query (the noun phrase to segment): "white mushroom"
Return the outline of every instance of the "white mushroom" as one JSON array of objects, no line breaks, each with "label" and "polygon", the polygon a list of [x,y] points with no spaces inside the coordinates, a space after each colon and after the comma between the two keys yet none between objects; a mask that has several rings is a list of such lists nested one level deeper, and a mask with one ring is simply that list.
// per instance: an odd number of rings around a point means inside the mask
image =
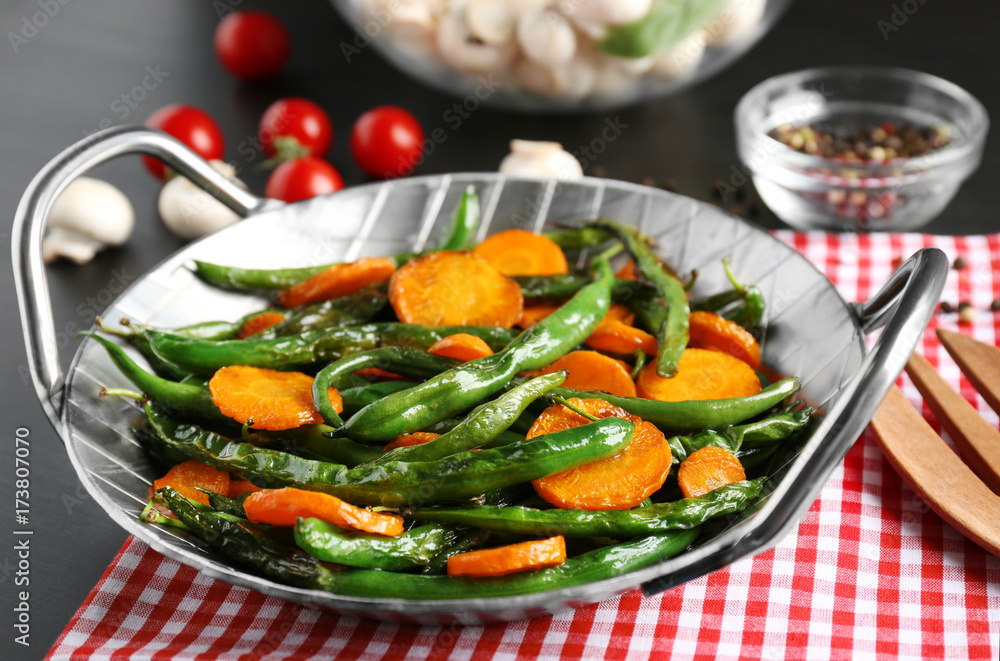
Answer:
[{"label": "white mushroom", "polygon": [[652,0],[575,0],[574,4],[564,12],[574,17],[575,21],[583,24],[614,25],[621,25],[637,21],[648,14],[652,5]]},{"label": "white mushroom", "polygon": [[724,46],[737,40],[749,32],[762,18],[766,4],[766,0],[729,0],[717,17],[710,22],[705,28],[711,46]]},{"label": "white mushroom", "polygon": [[512,140],[510,144],[511,152],[500,164],[499,172],[512,175],[551,178],[565,180],[580,179],[583,175],[582,168],[578,160],[571,154],[563,150],[561,144],[555,142]]},{"label": "white mushroom", "polygon": [[512,44],[496,45],[487,44],[470,33],[465,22],[465,0],[452,0],[439,21],[437,36],[437,49],[442,59],[451,66],[459,70],[476,73],[500,73],[508,67],[516,54],[516,49]]},{"label": "white mushroom", "polygon": [[672,48],[656,56],[653,64],[652,73],[663,78],[670,79],[678,78],[692,71],[701,60],[705,50],[708,37],[705,32],[699,31],[686,38]]},{"label": "white mushroom", "polygon": [[47,220],[48,233],[43,240],[42,249],[44,261],[50,262],[62,256],[78,264],[90,262],[97,252],[105,247],[121,245],[131,236],[134,226],[134,212],[131,204],[124,194],[111,184],[94,178],[81,177],[70,183],[54,202]]},{"label": "white mushroom", "polygon": [[517,25],[517,39],[523,53],[529,58],[541,64],[552,67],[568,64],[573,58],[577,48],[576,35],[572,27],[564,17],[555,11],[547,8],[542,8],[526,11],[519,19]]},{"label": "white mushroom", "polygon": [[[178,237],[190,240],[212,233],[236,222],[240,219],[239,215],[224,205],[204,190],[183,176],[175,176],[163,186],[158,199],[158,211],[165,225]],[[245,187],[235,176],[235,168],[224,161],[213,160],[209,162],[215,170],[227,178]]]}]

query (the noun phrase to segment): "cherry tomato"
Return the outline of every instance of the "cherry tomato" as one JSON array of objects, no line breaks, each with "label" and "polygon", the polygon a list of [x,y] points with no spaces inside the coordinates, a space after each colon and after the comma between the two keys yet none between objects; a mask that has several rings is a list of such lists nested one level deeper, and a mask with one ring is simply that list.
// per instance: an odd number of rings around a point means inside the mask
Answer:
[{"label": "cherry tomato", "polygon": [[303,98],[285,98],[275,102],[266,109],[261,118],[258,133],[266,154],[272,157],[276,155],[282,160],[305,156],[323,156],[331,145],[333,134],[331,123],[326,113],[318,104]]},{"label": "cherry tomato", "polygon": [[273,77],[281,71],[287,61],[290,51],[290,38],[284,26],[273,15],[259,11],[235,11],[226,16],[217,26],[214,36],[214,46],[217,57],[225,69],[235,77],[242,80],[261,80]]},{"label": "cherry tomato", "polygon": [[[159,109],[150,115],[145,122],[145,126],[166,132],[180,141],[207,160],[223,159],[224,155],[224,139],[221,129],[212,117],[198,108],[182,104],[173,104]],[[161,180],[165,179],[166,167],[160,160],[147,156],[142,156],[144,165],[154,176]]]},{"label": "cherry tomato", "polygon": [[303,157],[281,163],[271,174],[267,182],[265,193],[267,197],[288,202],[295,202],[342,189],[344,185],[341,176],[334,167],[325,161],[314,157]]},{"label": "cherry tomato", "polygon": [[359,167],[372,177],[387,179],[407,175],[415,168],[423,153],[424,134],[419,122],[411,113],[397,106],[380,106],[367,111],[357,120],[352,129],[350,143],[352,154]]}]

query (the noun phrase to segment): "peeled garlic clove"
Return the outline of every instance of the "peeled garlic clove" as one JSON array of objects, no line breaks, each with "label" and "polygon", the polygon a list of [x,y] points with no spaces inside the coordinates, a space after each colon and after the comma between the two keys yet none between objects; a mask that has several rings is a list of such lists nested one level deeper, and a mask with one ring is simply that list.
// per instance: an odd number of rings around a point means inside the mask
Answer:
[{"label": "peeled garlic clove", "polygon": [[577,179],[583,176],[582,168],[578,160],[571,154],[563,150],[560,143],[540,141],[511,140],[511,153],[500,163],[499,172],[510,175],[528,176],[566,180]]},{"label": "peeled garlic clove", "polygon": [[437,38],[437,46],[438,52],[444,62],[459,70],[474,73],[499,73],[508,68],[517,52],[512,43],[498,46],[484,43],[470,33],[466,27],[464,15],[466,4],[464,0],[453,0],[442,16],[438,27]]},{"label": "peeled garlic clove", "polygon": [[596,68],[592,95],[603,97],[614,97],[628,92],[634,88],[637,82],[637,76],[625,70],[605,55],[599,61]]},{"label": "peeled garlic clove", "polygon": [[667,79],[672,79],[682,77],[694,69],[700,62],[704,53],[708,37],[706,33],[700,31],[686,38],[669,50],[656,56],[651,70],[651,74]]},{"label": "peeled garlic clove", "polygon": [[705,28],[708,38],[708,45],[719,47],[732,43],[747,34],[762,18],[766,4],[766,0],[729,0],[721,12]]},{"label": "peeled garlic clove", "polygon": [[576,52],[576,34],[566,19],[558,13],[550,9],[537,9],[527,11],[519,18],[516,30],[517,40],[525,56],[541,64],[552,67],[568,64],[573,58]]},{"label": "peeled garlic clove", "polygon": [[555,97],[561,95],[567,86],[565,71],[561,69],[555,69],[526,58],[521,58],[515,63],[513,71],[517,84],[526,90],[535,94],[546,97]]},{"label": "peeled garlic clove", "polygon": [[43,240],[43,256],[46,262],[64,256],[79,264],[89,262],[96,252],[106,247],[120,245],[128,240],[134,228],[134,211],[126,196],[113,185],[101,180],[81,176],[69,184],[54,202],[46,221],[48,233]]},{"label": "peeled garlic clove", "polygon": [[[166,183],[160,193],[158,200],[158,211],[165,225],[178,237],[189,240],[202,237],[237,222],[240,216],[199,187],[183,176],[176,176]],[[243,185],[235,176],[235,168],[223,161],[210,161],[214,169],[227,178]]]},{"label": "peeled garlic clove", "polygon": [[576,0],[571,14],[580,16],[580,21],[601,25],[622,25],[636,21],[646,16],[652,7],[652,0]]},{"label": "peeled garlic clove", "polygon": [[507,44],[513,40],[519,13],[515,4],[507,0],[468,0],[465,10],[465,24],[470,34],[487,44],[496,45]]}]

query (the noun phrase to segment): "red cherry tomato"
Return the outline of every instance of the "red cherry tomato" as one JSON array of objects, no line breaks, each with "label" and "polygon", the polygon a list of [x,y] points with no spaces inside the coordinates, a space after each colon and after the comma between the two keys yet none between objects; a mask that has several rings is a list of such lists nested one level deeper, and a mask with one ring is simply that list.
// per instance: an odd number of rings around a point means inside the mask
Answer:
[{"label": "red cherry tomato", "polygon": [[214,46],[217,57],[225,69],[235,77],[242,80],[261,80],[273,77],[280,72],[287,60],[290,52],[290,38],[284,26],[272,15],[262,11],[236,11],[229,14],[218,24],[214,36]]},{"label": "red cherry tomato", "polygon": [[265,193],[267,197],[288,202],[295,202],[342,189],[344,185],[341,176],[334,167],[325,161],[314,157],[303,157],[281,163],[271,174],[267,182]]},{"label": "red cherry tomato", "polygon": [[412,171],[418,163],[423,151],[424,133],[417,119],[407,111],[397,106],[380,106],[367,111],[357,120],[352,129],[350,144],[353,157],[362,170],[373,177],[385,179],[404,176]]},{"label": "red cherry tomato", "polygon": [[282,160],[305,156],[323,156],[328,150],[332,142],[333,132],[327,113],[317,104],[305,98],[285,98],[272,103],[262,115],[258,132],[266,154],[272,157],[276,155]]},{"label": "red cherry tomato", "polygon": [[[182,104],[173,104],[159,109],[150,115],[145,122],[145,126],[166,132],[180,141],[207,160],[220,159],[224,158],[224,139],[221,129],[212,117],[198,108]],[[166,167],[160,160],[147,156],[143,156],[143,164],[154,176],[161,180],[165,178]]]}]

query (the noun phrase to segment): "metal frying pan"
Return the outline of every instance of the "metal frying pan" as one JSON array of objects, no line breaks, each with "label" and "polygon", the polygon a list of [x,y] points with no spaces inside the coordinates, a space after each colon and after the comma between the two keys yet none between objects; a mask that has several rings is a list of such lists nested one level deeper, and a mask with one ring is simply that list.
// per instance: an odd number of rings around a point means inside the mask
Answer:
[{"label": "metal frying pan", "polygon": [[[413,178],[363,186],[292,205],[263,200],[227,182],[187,148],[164,134],[141,128],[116,128],[95,135],[63,151],[36,176],[22,198],[13,227],[13,264],[31,375],[41,404],[62,439],[80,478],[92,496],[123,528],[169,557],[221,579],[270,594],[356,615],[414,622],[477,622],[528,617],[593,603],[639,586],[650,595],[774,546],[802,516],[868,422],[920,338],[943,288],[949,263],[941,251],[925,249],[906,262],[870,302],[846,304],[825,277],[797,253],[756,228],[709,205],[652,188],[600,179],[565,182],[504,177],[496,174],[461,174]],[[99,386],[128,386],[96,342],[83,341],[67,375],[61,369],[41,247],[44,219],[56,197],[70,181],[103,161],[130,152],[156,156],[244,216],[245,220],[184,248],[132,285],[102,316],[110,321],[125,316],[142,323],[169,326],[236,317],[264,306],[259,298],[212,289],[196,279],[187,266],[192,259],[259,267],[315,264],[422,248],[444,227],[465,185],[475,183],[484,206],[482,234],[513,226],[537,230],[547,221],[572,223],[602,215],[633,223],[658,241],[664,257],[681,272],[699,270],[694,298],[727,288],[720,260],[727,255],[741,278],[761,286],[767,301],[764,361],[781,373],[801,376],[805,398],[823,407],[826,417],[752,515],[679,556],[643,570],[577,587],[508,598],[449,600],[364,599],[282,585],[238,569],[197,541],[169,530],[141,523],[137,518],[158,469],[127,432],[138,411],[128,402],[98,397]],[[886,326],[871,353],[866,355],[865,334]]]}]

